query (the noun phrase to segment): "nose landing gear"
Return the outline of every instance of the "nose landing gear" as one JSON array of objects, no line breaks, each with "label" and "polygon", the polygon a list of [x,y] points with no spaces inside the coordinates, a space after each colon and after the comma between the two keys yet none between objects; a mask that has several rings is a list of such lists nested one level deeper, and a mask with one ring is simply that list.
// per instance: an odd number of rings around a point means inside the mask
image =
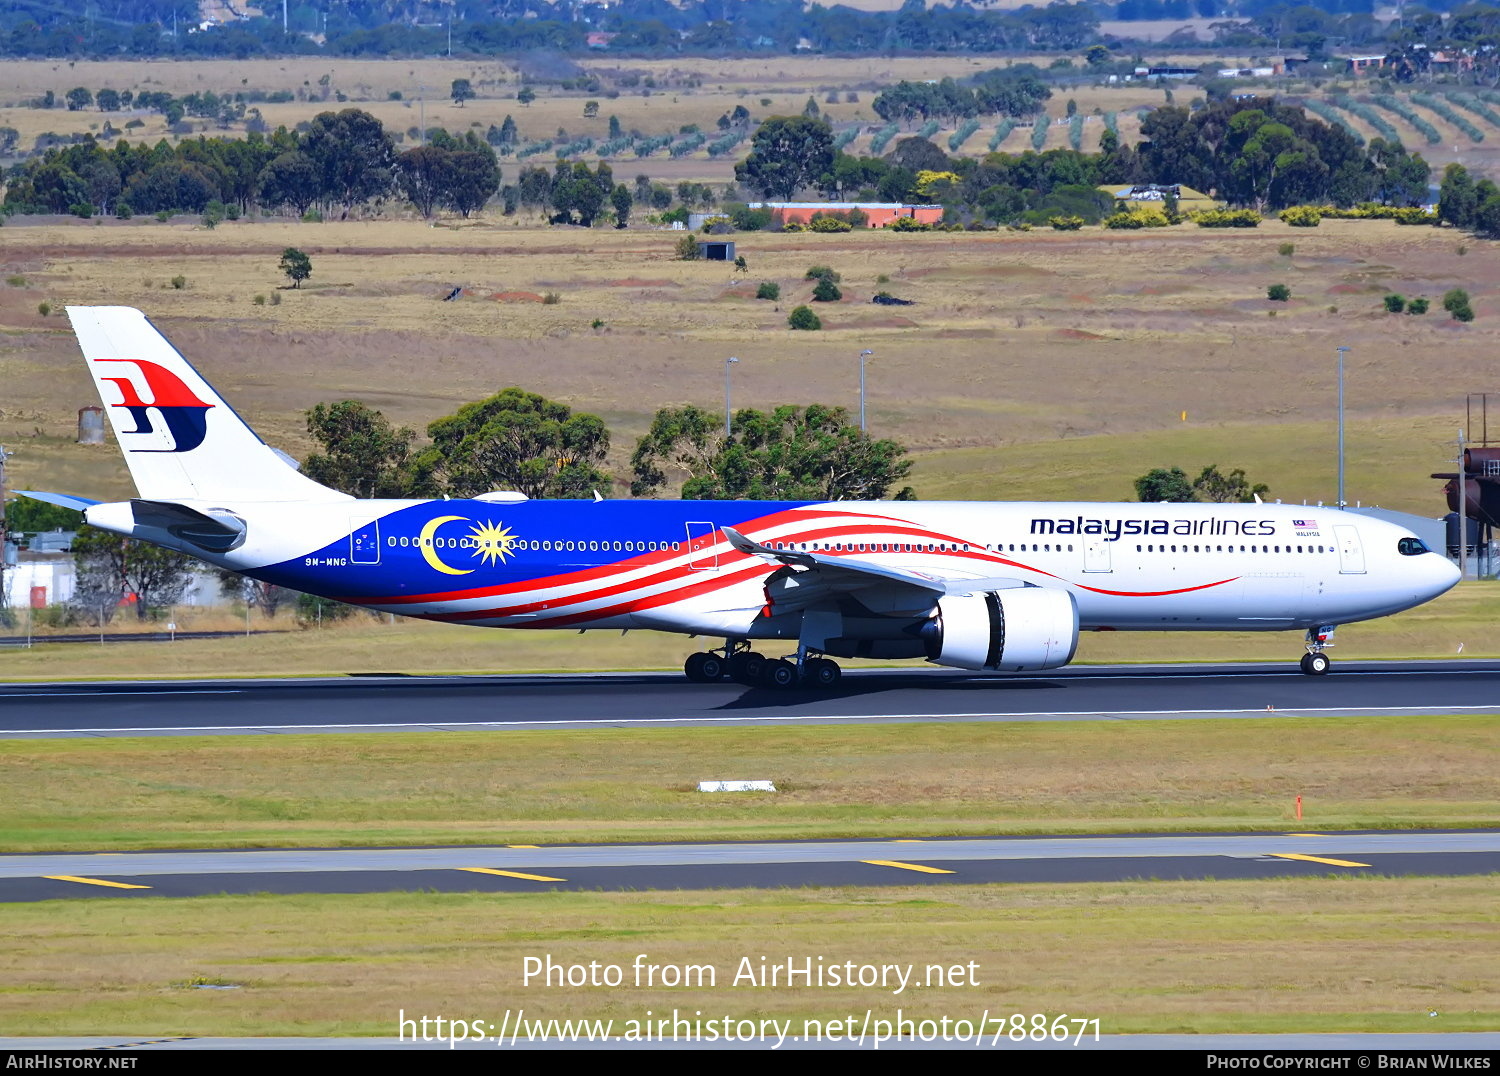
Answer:
[{"label": "nose landing gear", "polygon": [[1331,666],[1331,658],[1324,652],[1325,648],[1333,646],[1333,636],[1336,629],[1336,625],[1327,625],[1307,630],[1305,640],[1307,651],[1300,660],[1301,671],[1305,674],[1319,676],[1327,674]]}]

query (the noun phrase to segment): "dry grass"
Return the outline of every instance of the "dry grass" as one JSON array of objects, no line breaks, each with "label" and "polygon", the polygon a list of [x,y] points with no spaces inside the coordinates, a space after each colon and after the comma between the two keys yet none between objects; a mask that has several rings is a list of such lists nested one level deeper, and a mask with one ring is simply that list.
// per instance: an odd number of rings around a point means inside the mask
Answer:
[{"label": "dry grass", "polygon": [[[740,235],[748,278],[717,264],[673,261],[674,236],[647,230],[559,230],[489,217],[475,222],[237,223],[206,232],[190,223],[8,225],[4,271],[26,273],[27,288],[0,287],[0,438],[17,449],[15,481],[97,495],[123,493],[123,470],[110,452],[67,445],[75,409],[93,398],[63,319],[38,316],[37,302],[117,302],[145,308],[268,438],[297,453],[308,450],[299,412],[317,401],[357,396],[416,427],[512,382],[605,415],[615,432],[619,465],[659,405],[722,400],[724,355],[738,355],[733,399],[746,407],[812,399],[855,406],[858,350],[875,349],[869,380],[872,429],[927,453],[960,449],[1037,459],[1099,451],[1098,474],[1079,483],[1108,496],[1130,497],[1128,479],[1174,455],[1188,466],[1242,467],[1288,501],[1326,499],[1332,486],[1333,347],[1347,343],[1352,497],[1436,516],[1443,502],[1426,474],[1443,466],[1445,440],[1461,421],[1462,390],[1480,387],[1500,327],[1488,307],[1500,278],[1493,259],[1458,256],[1453,233],[1370,222],[1328,222],[1314,231],[1271,224],[1234,236],[1184,227],[1160,233]],[[846,300],[825,312],[825,332],[789,333],[785,310],[806,298],[805,267],[829,263],[844,272]],[[1378,299],[1387,290],[1435,296],[1456,285],[1470,290],[1479,319],[1462,327],[1437,312],[1421,318],[1383,314]],[[284,292],[281,307],[250,305],[280,284],[275,261],[288,244],[309,251],[315,267],[310,289]],[[980,457],[938,455],[918,493],[960,488]],[[495,302],[487,296],[508,290],[561,293],[559,305]],[[898,314],[865,302],[880,288],[918,301]],[[749,298],[760,279],[782,284],[782,307]],[[1290,283],[1291,304],[1264,301],[1267,282]],[[436,302],[455,283],[470,289],[461,303]],[[190,283],[180,292],[163,285],[180,272]],[[1297,245],[1290,260],[1275,252],[1287,240]],[[1077,495],[1059,484],[1049,497]]]},{"label": "dry grass", "polygon": [[[1309,719],[1273,718],[1224,721],[970,723],[890,726],[351,735],[342,734],[0,742],[0,776],[7,791],[0,817],[0,846],[8,852],[151,848],[547,843],[649,840],[792,839],[815,837],[923,837],[1024,832],[1280,829],[1292,824],[1294,796],[1303,796],[1303,827],[1334,828],[1495,825],[1500,783],[1494,765],[1500,734],[1492,716]],[[775,780],[775,797],[706,799],[694,790],[699,780],[731,775]]]},{"label": "dry grass", "polygon": [[[978,1020],[982,1011],[1098,1017],[1101,1032],[1444,1032],[1500,1028],[1500,997],[1493,972],[1500,950],[1493,878],[1309,878],[1262,881],[927,887],[708,892],[209,897],[186,901],[102,899],[0,906],[8,1035],[398,1035],[398,1012],[488,1023],[524,1007],[528,1018],[611,1018],[622,1021],[681,1011],[704,1017],[801,1019],[864,1013]],[[833,963],[974,964],[978,986],[911,989],[899,996],[882,989],[731,986],[740,958],[799,961],[820,956]],[[714,988],[522,986],[523,962],[549,954],[558,963],[631,965],[642,952],[653,964],[710,964],[716,972]],[[193,982],[237,985],[229,991],[193,989]]]}]

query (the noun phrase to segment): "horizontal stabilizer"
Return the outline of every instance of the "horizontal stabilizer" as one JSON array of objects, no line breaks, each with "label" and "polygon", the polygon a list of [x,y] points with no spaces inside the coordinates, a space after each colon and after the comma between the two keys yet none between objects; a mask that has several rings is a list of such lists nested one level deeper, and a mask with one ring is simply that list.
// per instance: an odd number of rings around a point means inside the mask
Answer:
[{"label": "horizontal stabilizer", "polygon": [[77,496],[50,492],[19,490],[11,490],[15,495],[80,512],[85,511],[88,507],[102,502]]}]

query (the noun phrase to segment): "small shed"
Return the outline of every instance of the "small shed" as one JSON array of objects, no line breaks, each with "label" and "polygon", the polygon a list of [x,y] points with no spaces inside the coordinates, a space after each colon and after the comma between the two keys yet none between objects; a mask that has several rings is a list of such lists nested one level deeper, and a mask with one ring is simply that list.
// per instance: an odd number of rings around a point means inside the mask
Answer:
[{"label": "small shed", "polygon": [[725,240],[708,240],[698,242],[699,257],[706,260],[733,262],[736,258],[734,242]]}]

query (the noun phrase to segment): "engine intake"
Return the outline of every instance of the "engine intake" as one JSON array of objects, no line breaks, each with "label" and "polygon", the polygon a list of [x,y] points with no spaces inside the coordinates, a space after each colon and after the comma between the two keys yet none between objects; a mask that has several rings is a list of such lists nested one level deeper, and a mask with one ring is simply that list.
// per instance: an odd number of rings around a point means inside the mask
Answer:
[{"label": "engine intake", "polygon": [[937,615],[924,624],[921,634],[929,661],[944,666],[973,670],[1021,671],[1049,669],[1066,665],[1075,655],[1078,639],[1078,612],[1071,592],[1051,587],[1026,587],[971,595],[945,597],[939,601]]}]

